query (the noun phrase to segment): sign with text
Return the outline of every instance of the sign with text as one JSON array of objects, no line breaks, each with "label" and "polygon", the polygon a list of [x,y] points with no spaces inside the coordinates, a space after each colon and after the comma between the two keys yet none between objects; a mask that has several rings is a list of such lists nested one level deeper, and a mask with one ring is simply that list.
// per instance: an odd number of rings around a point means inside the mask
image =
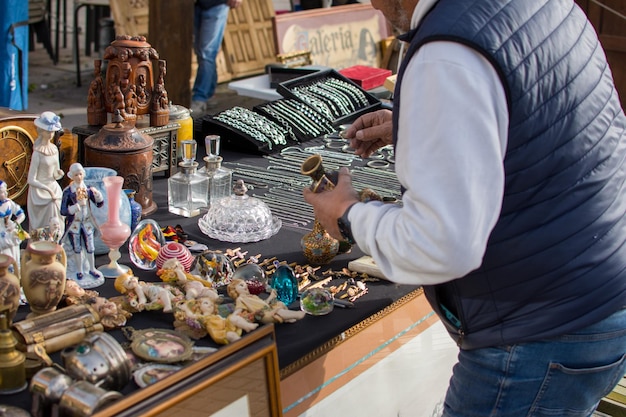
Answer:
[{"label": "sign with text", "polygon": [[292,53],[300,51],[311,51],[312,64],[325,66],[336,69],[340,69],[356,65],[379,67],[381,58],[380,41],[388,37],[388,25],[382,13],[374,9],[368,4],[353,4],[341,6],[309,10],[277,15],[274,19],[274,29],[278,54]]}]

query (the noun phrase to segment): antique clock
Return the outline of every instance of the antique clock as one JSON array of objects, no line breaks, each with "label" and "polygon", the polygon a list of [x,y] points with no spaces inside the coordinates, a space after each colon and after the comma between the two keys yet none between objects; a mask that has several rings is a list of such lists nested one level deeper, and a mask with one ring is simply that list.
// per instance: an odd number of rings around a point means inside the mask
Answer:
[{"label": "antique clock", "polygon": [[33,122],[37,116],[13,111],[5,109],[0,109],[0,180],[6,181],[8,188],[8,197],[23,206],[26,204],[28,183],[27,185],[28,172],[33,150],[33,144],[37,136],[36,129]]}]

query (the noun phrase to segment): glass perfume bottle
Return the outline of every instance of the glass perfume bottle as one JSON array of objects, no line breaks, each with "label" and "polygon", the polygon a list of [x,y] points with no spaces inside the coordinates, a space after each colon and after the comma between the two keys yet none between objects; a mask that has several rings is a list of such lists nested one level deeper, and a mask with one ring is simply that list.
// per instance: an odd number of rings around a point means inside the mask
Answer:
[{"label": "glass perfume bottle", "polygon": [[199,163],[195,161],[197,149],[197,144],[195,140],[181,141],[180,152],[182,156],[182,160],[179,164],[179,171],[174,175],[168,179],[168,208],[169,212],[186,217],[193,217],[200,214],[201,209],[206,209],[208,205],[209,180],[207,176],[199,173],[197,169]]},{"label": "glass perfume bottle", "polygon": [[220,148],[220,136],[216,135],[209,135],[205,137],[205,143],[207,156],[203,158],[205,166],[200,169],[199,173],[206,175],[209,180],[209,206],[218,200],[222,198],[230,196],[232,192],[232,170],[221,166],[223,159],[219,154]]}]

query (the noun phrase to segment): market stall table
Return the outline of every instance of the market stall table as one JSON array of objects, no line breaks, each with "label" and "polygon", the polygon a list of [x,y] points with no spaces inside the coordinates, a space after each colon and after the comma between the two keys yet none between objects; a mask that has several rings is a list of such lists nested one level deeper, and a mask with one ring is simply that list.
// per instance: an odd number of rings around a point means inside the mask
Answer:
[{"label": "market stall table", "polygon": [[[335,308],[331,314],[319,317],[309,316],[293,324],[279,324],[274,327],[281,378],[301,379],[304,371],[309,372],[319,366],[316,362],[338,349],[348,346],[351,338],[367,337],[367,329],[378,332],[377,326],[386,321],[388,315],[399,317],[402,326],[407,324],[406,320],[417,320],[426,327],[436,321],[430,309],[425,307],[425,300],[419,288],[395,284],[383,280],[376,282],[367,282],[369,293],[355,301],[354,308]],[[159,209],[148,217],[158,222],[162,228],[168,225],[182,227],[190,239],[207,245],[209,249],[222,251],[239,247],[250,255],[261,255],[261,259],[274,257],[278,260],[303,265],[308,264],[300,246],[300,240],[307,228],[284,226],[277,235],[265,241],[242,244],[236,244],[210,239],[201,232],[198,226],[199,217],[186,218],[173,215],[167,211],[167,184],[165,179],[154,179],[154,199]],[[145,311],[134,315],[126,324],[137,329],[156,328],[172,328],[173,319],[171,314],[154,311]],[[306,388],[300,384],[284,384],[282,402],[286,413],[297,410],[308,404],[300,398],[308,393],[296,387]],[[321,271],[332,270],[341,271],[349,261],[362,255],[356,246],[351,252],[337,256],[330,264],[322,267]],[[160,281],[153,271],[143,271],[133,266],[125,249],[120,263],[131,267],[136,275],[143,281]],[[268,162],[254,155],[243,155],[226,152],[225,160],[260,165]],[[113,280],[107,279],[104,285],[95,289],[105,298],[119,295],[113,287]],[[13,397],[11,403],[30,410],[30,397],[27,391]],[[131,381],[121,392],[129,396],[139,388]],[[196,341],[196,345],[222,348],[207,338]],[[120,330],[116,329],[109,332],[121,343],[128,342]],[[28,311],[28,306],[22,306],[15,321],[22,319]],[[107,256],[98,256],[97,265],[107,264]],[[402,309],[416,311],[418,315],[401,313]],[[390,325],[387,330],[399,331],[397,325]],[[416,310],[410,306],[416,303],[422,306]],[[51,356],[58,362],[60,357],[58,353]],[[267,190],[257,189],[258,194]],[[298,308],[297,302],[290,308]],[[366,344],[360,343],[362,351]]]}]

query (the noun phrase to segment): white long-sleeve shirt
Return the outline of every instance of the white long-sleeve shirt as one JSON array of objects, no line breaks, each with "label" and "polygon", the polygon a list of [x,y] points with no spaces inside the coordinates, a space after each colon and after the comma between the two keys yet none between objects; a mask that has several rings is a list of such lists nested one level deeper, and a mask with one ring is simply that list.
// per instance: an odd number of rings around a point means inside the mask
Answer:
[{"label": "white long-sleeve shirt", "polygon": [[[413,56],[402,79],[396,162],[396,170],[399,181],[406,189],[402,199],[403,207],[378,203],[356,204],[349,213],[354,238],[364,252],[370,254],[386,276],[394,282],[420,285],[441,283],[463,276],[481,264],[488,238],[499,216],[503,197],[504,179],[503,159],[507,142],[508,112],[504,90],[494,67],[478,52],[459,43],[443,41],[427,43]],[[436,0],[420,0],[413,15],[412,28],[416,26]]]}]

